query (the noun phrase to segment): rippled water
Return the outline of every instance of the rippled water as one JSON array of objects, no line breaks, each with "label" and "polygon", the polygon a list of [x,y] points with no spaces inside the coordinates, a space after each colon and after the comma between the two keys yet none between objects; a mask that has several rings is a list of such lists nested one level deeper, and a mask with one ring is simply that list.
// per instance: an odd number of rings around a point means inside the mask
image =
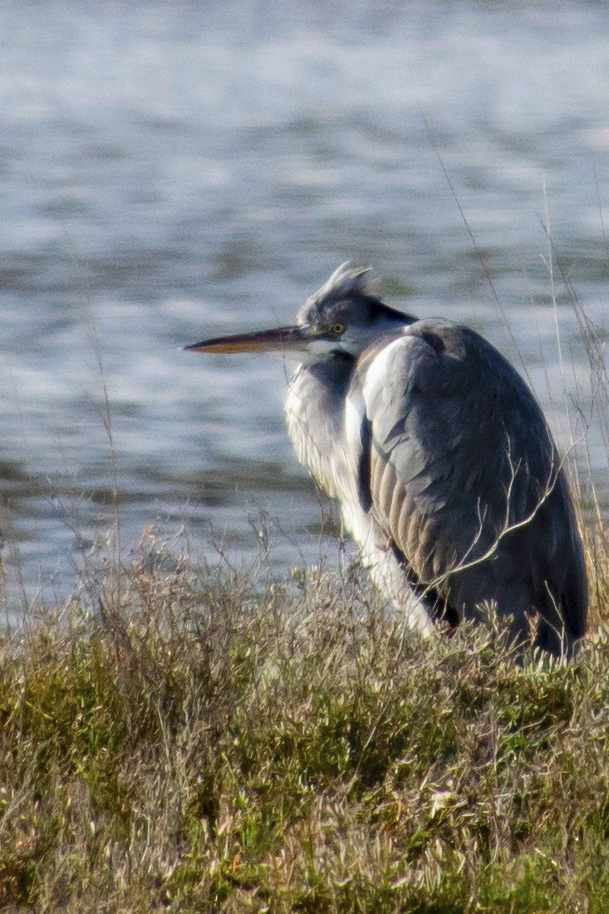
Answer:
[{"label": "rippled water", "polygon": [[[257,548],[249,519],[265,509],[276,520],[274,560],[278,566],[319,557],[322,502],[296,462],[284,431],[281,409],[286,369],[261,357],[197,357],[178,348],[203,336],[290,321],[299,303],[347,258],[373,263],[387,301],[423,316],[440,314],[472,323],[507,353],[531,380],[563,445],[567,445],[565,401],[580,436],[590,409],[589,373],[567,279],[599,332],[606,330],[607,244],[609,153],[609,8],[601,3],[433,3],[306,2],[32,3],[9,1],[0,5],[0,305],[1,309],[0,492],[4,501],[4,555],[10,575],[49,597],[69,592],[83,557],[112,520],[112,452],[106,427],[100,357],[109,398],[124,549],[135,548],[144,526],[156,523],[170,536],[184,526],[191,545],[205,553],[211,523],[236,560]],[[594,480],[607,500],[607,461],[597,416],[577,450],[585,472],[587,442]],[[554,293],[548,272],[548,225],[555,246]],[[556,323],[567,371],[559,372]]]}]

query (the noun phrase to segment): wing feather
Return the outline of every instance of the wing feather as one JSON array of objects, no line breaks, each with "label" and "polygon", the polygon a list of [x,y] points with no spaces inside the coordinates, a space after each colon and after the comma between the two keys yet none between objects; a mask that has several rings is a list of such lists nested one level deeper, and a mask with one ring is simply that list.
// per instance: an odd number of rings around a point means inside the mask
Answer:
[{"label": "wing feather", "polygon": [[552,438],[537,402],[516,371],[489,343],[470,329],[439,320],[414,322],[400,337],[371,347],[360,359],[352,383],[363,399],[369,429],[370,457],[365,464],[369,479],[370,505],[380,531],[395,545],[422,585],[433,586],[459,615],[472,615],[480,602],[495,600],[501,612],[513,613],[524,627],[526,613],[536,608],[549,623],[565,625],[571,637],[579,637],[585,626],[587,595],[581,544],[570,499]]}]

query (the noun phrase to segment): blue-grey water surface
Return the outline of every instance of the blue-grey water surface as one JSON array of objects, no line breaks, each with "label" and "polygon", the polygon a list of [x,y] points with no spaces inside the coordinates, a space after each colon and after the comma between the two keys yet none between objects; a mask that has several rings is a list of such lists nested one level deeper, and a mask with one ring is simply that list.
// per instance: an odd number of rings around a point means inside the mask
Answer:
[{"label": "blue-grey water surface", "polygon": [[[581,312],[604,334],[609,260],[604,222],[609,223],[609,7],[603,3],[362,2],[358,0],[209,0],[205,2],[6,2],[0,4],[0,308],[0,494],[3,500],[4,557],[10,580],[24,580],[27,592],[51,598],[68,594],[87,553],[113,521],[112,492],[116,474],[123,550],[133,550],[148,524],[170,537],[182,532],[195,551],[208,552],[210,524],[235,560],[252,555],[258,543],[249,520],[265,510],[275,519],[273,561],[277,568],[319,559],[322,501],[292,454],[281,416],[286,366],[255,356],[203,358],[179,349],[208,335],[290,322],[302,300],[346,258],[372,264],[386,301],[411,312],[466,321],[490,337],[530,379],[563,448],[571,446],[568,411],[583,479],[591,477],[607,502],[607,461],[599,414],[592,411],[590,375],[581,336]],[[101,367],[111,411],[110,443]]]}]

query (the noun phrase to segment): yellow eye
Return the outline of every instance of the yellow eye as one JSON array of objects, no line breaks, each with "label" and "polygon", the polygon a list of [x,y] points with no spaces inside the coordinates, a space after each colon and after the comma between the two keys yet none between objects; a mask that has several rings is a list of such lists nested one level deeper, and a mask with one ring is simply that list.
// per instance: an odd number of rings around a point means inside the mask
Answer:
[{"label": "yellow eye", "polygon": [[331,325],[330,329],[331,333],[337,335],[341,335],[345,329],[345,325],[338,323],[334,323],[336,324]]}]

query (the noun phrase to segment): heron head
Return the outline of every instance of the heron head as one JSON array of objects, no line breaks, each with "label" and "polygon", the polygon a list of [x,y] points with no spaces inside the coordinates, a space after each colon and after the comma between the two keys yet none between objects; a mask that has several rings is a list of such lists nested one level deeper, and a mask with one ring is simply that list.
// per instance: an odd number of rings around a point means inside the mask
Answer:
[{"label": "heron head", "polygon": [[415,317],[392,309],[371,293],[368,287],[369,268],[354,268],[347,262],[340,266],[316,293],[309,297],[299,311],[296,324],[258,332],[234,335],[207,340],[185,347],[189,351],[229,353],[252,351],[274,351],[302,362],[309,362],[331,357],[339,353],[356,357],[378,337],[397,332],[416,321]]},{"label": "heron head", "polygon": [[368,280],[371,268],[354,267],[347,261],[335,271],[318,291],[308,298],[298,313],[298,325],[308,328],[323,344],[324,349],[330,354],[337,351],[357,356],[371,343],[380,336],[401,331],[406,326],[415,322],[416,318],[389,307],[370,291]]}]

